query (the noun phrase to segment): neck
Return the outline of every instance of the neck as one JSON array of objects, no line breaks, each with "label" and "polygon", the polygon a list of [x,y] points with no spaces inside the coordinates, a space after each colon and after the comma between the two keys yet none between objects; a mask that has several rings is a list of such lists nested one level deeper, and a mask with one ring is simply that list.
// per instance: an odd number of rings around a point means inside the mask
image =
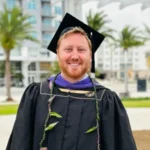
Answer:
[{"label": "neck", "polygon": [[86,74],[85,74],[82,76],[78,78],[73,78],[69,77],[62,73],[61,72],[62,77],[67,81],[71,83],[75,83],[81,80],[85,77]]}]

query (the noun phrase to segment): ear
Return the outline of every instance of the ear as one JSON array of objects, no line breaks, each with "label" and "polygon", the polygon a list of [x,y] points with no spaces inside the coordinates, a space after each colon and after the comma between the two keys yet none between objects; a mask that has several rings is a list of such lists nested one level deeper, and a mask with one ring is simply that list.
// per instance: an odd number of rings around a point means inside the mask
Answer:
[{"label": "ear", "polygon": [[56,56],[57,62],[59,59],[58,52]]},{"label": "ear", "polygon": [[57,61],[59,61],[59,54],[58,51],[56,57]]}]

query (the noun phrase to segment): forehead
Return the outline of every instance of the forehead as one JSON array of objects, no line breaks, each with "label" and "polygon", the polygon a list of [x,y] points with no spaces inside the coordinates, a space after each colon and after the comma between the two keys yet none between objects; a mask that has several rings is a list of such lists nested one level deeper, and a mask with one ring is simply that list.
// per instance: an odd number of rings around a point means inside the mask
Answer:
[{"label": "forehead", "polygon": [[85,38],[86,37],[83,33],[79,32],[71,32],[73,33],[69,33],[63,36],[62,39],[65,39],[69,37],[74,37]]},{"label": "forehead", "polygon": [[[68,33],[63,36],[59,39],[58,44],[63,40],[64,41],[65,40],[69,42],[69,41],[72,42],[76,42],[80,43],[82,41],[83,43],[83,41],[88,43],[89,42],[87,38],[83,33],[77,32],[73,33],[75,32],[70,32],[72,33]],[[81,38],[80,39],[80,40],[77,39]],[[75,39],[75,40],[74,41],[74,39]]]},{"label": "forehead", "polygon": [[63,45],[63,46],[72,44],[76,44],[82,46],[87,46],[85,45],[89,46],[88,40],[86,39],[85,35],[84,35],[80,33],[71,33],[69,34],[68,34],[60,39],[59,43],[57,44],[59,45]]}]

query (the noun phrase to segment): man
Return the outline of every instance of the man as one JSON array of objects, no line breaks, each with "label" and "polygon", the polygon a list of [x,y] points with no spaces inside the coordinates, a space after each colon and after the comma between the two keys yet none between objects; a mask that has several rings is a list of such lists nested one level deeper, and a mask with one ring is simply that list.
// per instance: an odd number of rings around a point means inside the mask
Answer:
[{"label": "man", "polygon": [[7,146],[7,150],[81,150],[136,150],[135,143],[132,134],[127,114],[121,102],[116,93],[102,86],[96,82],[88,75],[91,68],[94,72],[94,54],[104,38],[103,36],[69,14],[66,14],[51,42],[48,49],[58,54],[57,55],[61,73],[48,79],[49,80],[39,84],[35,83],[29,85],[24,94],[21,101],[12,133]]}]

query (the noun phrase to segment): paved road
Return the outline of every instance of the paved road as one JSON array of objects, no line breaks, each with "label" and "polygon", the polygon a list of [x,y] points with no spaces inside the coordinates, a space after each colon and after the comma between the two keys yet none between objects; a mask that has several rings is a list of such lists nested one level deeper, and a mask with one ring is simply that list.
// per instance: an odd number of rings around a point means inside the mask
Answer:
[{"label": "paved road", "polygon": [[[128,111],[127,112],[129,116],[129,118],[131,125],[132,130],[144,130],[149,129],[150,131],[150,108],[130,108],[126,110]],[[5,150],[6,144],[7,142],[12,129],[14,122],[16,116],[14,115],[11,115],[7,116],[0,116],[0,150]]]}]

